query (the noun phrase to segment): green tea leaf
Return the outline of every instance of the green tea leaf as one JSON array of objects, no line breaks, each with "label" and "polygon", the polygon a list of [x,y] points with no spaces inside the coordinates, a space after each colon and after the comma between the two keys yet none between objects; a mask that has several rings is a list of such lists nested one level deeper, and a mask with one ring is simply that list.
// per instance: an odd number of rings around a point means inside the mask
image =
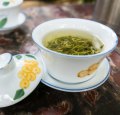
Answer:
[{"label": "green tea leaf", "polygon": [[5,1],[4,3],[3,1],[3,6],[7,6],[11,3],[9,1]]},{"label": "green tea leaf", "polygon": [[32,55],[27,54],[27,55],[25,56],[30,57],[34,59],[37,59]]},{"label": "green tea leaf", "polygon": [[25,93],[23,89],[19,89],[18,91],[17,89],[15,96],[14,95],[14,100],[16,100],[22,97],[22,95],[23,97]]},{"label": "green tea leaf", "polygon": [[8,18],[3,18],[5,19],[0,20],[0,28],[4,27],[5,23],[6,25],[7,19]]},{"label": "green tea leaf", "polygon": [[23,57],[21,55],[17,55],[16,57],[17,59],[21,59]]},{"label": "green tea leaf", "polygon": [[[61,53],[71,55],[90,55],[95,54],[101,52],[104,45],[100,42],[98,43],[98,39],[97,42],[94,43],[93,41],[96,41],[94,40],[98,38],[93,37],[93,38],[86,37],[86,38],[79,36],[81,37],[77,36],[61,36],[61,37],[50,39],[52,40],[46,41],[44,43],[45,47],[51,50]],[[103,46],[101,48],[97,48],[94,44],[99,44],[98,45],[102,44]]]}]

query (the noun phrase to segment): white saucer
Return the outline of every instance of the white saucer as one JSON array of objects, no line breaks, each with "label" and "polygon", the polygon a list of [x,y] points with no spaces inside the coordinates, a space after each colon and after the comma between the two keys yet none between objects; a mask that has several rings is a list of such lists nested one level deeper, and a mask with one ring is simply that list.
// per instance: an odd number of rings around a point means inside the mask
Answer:
[{"label": "white saucer", "polygon": [[[96,88],[103,84],[108,78],[109,76],[110,67],[109,63],[107,59],[104,59],[100,66],[98,72],[97,70],[96,76],[95,76],[91,79],[83,83],[75,84],[66,84],[56,80],[54,78],[50,77],[46,70],[43,71],[45,71],[43,78],[42,76],[42,78],[41,82],[46,85],[52,88],[63,91],[70,92],[81,92],[91,90]],[[43,68],[45,69],[45,67]]]},{"label": "white saucer", "polygon": [[[10,76],[7,76],[3,79],[0,78],[0,108],[2,107],[6,107],[14,104],[17,103],[27,97],[37,86],[40,82],[41,79],[43,75],[43,71],[40,72],[42,73],[38,74],[35,80],[30,82],[30,84],[28,88],[22,90],[24,90],[24,95],[22,94],[23,93],[22,91],[18,93],[17,98],[15,98],[16,92],[18,90],[23,88],[20,87],[20,83],[21,79],[18,76],[18,72],[20,71],[22,66],[23,66],[24,60],[34,60],[35,57],[37,62],[38,61],[40,69],[41,68],[42,71],[42,65],[41,61],[36,57],[32,55],[22,54],[20,54],[18,55],[13,56],[14,62],[15,60],[15,65],[16,65],[15,69],[12,74],[13,75],[9,74],[11,75],[7,74]],[[21,94],[23,95],[21,96],[20,96]]]},{"label": "white saucer", "polygon": [[13,30],[20,26],[25,22],[26,18],[25,14],[21,13],[20,13],[18,17],[18,24],[14,25],[11,24],[15,22],[14,21],[10,24],[12,25],[9,25],[6,27],[1,28],[0,30],[0,34],[7,34]]}]

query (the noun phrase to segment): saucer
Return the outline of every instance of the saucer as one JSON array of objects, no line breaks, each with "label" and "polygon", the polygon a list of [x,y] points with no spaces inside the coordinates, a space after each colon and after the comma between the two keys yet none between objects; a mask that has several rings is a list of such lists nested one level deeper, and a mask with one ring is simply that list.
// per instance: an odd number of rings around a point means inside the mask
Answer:
[{"label": "saucer", "polygon": [[[29,54],[21,54],[13,56],[13,59],[15,63],[15,67],[11,74],[7,74],[6,77],[1,77],[0,80],[0,107],[6,107],[14,104],[17,103],[27,97],[37,86],[40,82],[41,79],[43,75],[42,67],[43,65],[40,59],[33,55]],[[25,77],[20,77],[19,74],[23,69],[24,66],[26,67],[27,66],[32,67],[34,68],[30,71],[24,70],[24,74],[27,71],[27,73],[28,76],[25,79]],[[40,68],[38,69],[42,71],[38,71],[41,72],[36,74],[35,71],[34,72],[35,77],[33,75],[32,77],[29,75],[31,75],[32,72],[33,74],[33,70],[35,70],[35,68]],[[32,62],[33,64],[33,61],[37,63],[37,65],[34,64],[34,66],[33,65],[26,65],[26,66],[25,65],[25,64],[29,62],[29,64]],[[29,76],[30,79],[28,80],[28,77]],[[29,72],[30,74],[28,75]],[[26,59],[27,61],[25,61]]]},{"label": "saucer", "polygon": [[18,23],[16,25],[12,25],[13,22],[14,24],[14,21],[6,27],[0,28],[0,34],[7,34],[11,32],[13,30],[20,26],[25,22],[26,18],[25,14],[21,13],[20,13],[18,17]]},{"label": "saucer", "polygon": [[109,60],[105,59],[101,62],[101,64],[95,76],[91,79],[83,83],[75,84],[66,84],[56,80],[53,78],[48,74],[46,69],[45,68],[44,66],[44,69],[46,70],[44,70],[45,72],[43,77],[42,78],[41,82],[46,85],[50,87],[61,91],[70,92],[81,92],[91,90],[96,88],[103,84],[109,77],[110,66],[108,61]]}]

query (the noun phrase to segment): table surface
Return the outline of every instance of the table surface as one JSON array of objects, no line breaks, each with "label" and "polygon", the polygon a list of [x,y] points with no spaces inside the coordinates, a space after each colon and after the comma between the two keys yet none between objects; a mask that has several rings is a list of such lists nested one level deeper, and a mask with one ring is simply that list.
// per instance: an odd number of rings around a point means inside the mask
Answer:
[{"label": "table surface", "polygon": [[[56,90],[53,89],[48,87],[41,83],[38,86],[27,98],[17,104],[14,105],[9,107],[3,108],[0,109],[0,115],[120,115],[120,62],[120,41],[116,49],[108,57],[111,65],[110,77],[109,78],[103,85],[93,90],[85,92],[79,93],[69,93]],[[92,19],[93,9],[94,11],[94,5],[90,4],[81,5],[73,4],[68,4],[64,5],[54,5],[38,7],[28,8],[29,9],[24,9],[24,13],[26,14],[27,18],[26,23],[11,33],[7,35],[0,35],[0,54],[5,52],[9,52],[13,54],[26,53],[33,53],[33,54],[38,51],[37,45],[36,47],[33,42],[31,36],[32,30],[39,24],[48,20],[49,20],[57,18],[63,18],[68,17],[81,18]]]}]

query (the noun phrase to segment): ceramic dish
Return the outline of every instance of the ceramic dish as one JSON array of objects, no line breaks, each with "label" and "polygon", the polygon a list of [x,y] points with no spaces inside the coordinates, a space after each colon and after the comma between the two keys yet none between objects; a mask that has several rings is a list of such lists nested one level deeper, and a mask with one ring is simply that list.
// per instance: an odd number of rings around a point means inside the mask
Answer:
[{"label": "ceramic dish", "polygon": [[10,24],[6,27],[0,29],[0,34],[7,34],[11,32],[13,30],[17,28],[23,24],[25,22],[26,18],[25,14],[21,13],[20,13],[18,17],[17,24],[13,26]]},{"label": "ceramic dish", "polygon": [[[12,68],[10,72],[7,73],[7,72],[0,76],[0,107],[6,107],[14,104],[17,103],[27,97],[37,86],[39,84],[43,74],[42,68],[43,65],[40,59],[39,60],[36,56],[29,54],[21,54],[13,56],[13,60],[15,64],[14,68]],[[39,73],[36,73],[33,76],[33,69],[36,72],[36,68],[38,68],[40,69]],[[37,61],[38,65],[35,65],[35,64]],[[26,68],[24,67],[28,67],[28,69],[24,69]],[[7,67],[5,65],[5,68],[3,70]],[[23,75],[25,76],[27,77],[23,77]],[[33,67],[32,68],[32,69],[29,68]],[[35,63],[33,63],[34,61]],[[8,67],[7,69],[9,69]],[[26,63],[26,66],[25,65]]]},{"label": "ceramic dish", "polygon": [[79,92],[88,91],[96,88],[102,85],[109,77],[110,67],[109,63],[107,59],[104,59],[99,68],[95,76],[91,79],[90,80],[83,83],[75,84],[69,84],[63,83],[57,80],[56,80],[50,76],[49,75],[47,72],[46,68],[44,66],[45,71],[44,69],[45,72],[43,77],[42,78],[41,82],[46,85],[50,87],[61,91],[70,92]]}]

